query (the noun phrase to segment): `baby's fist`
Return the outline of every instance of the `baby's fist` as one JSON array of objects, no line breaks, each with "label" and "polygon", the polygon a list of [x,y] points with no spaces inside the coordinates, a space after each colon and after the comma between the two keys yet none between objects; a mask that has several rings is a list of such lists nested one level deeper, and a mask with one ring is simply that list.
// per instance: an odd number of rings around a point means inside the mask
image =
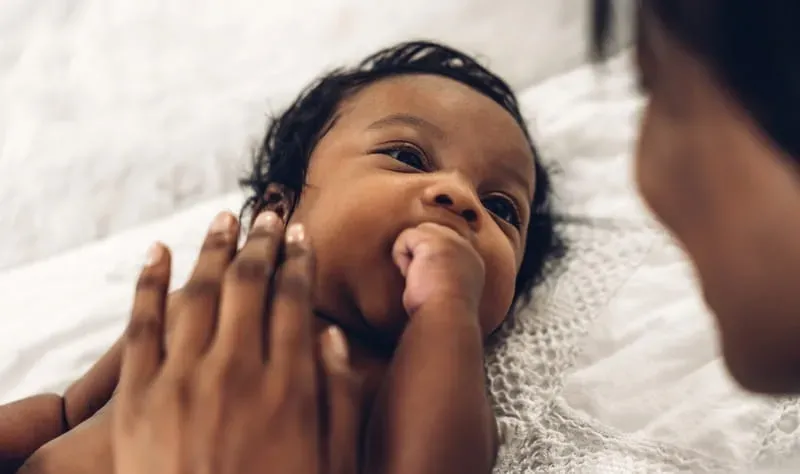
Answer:
[{"label": "baby's fist", "polygon": [[483,290],[485,274],[484,262],[473,245],[451,228],[428,222],[405,230],[397,237],[392,252],[393,260],[406,280],[403,302],[406,311],[411,318],[422,305],[464,305],[477,314],[479,304]]}]

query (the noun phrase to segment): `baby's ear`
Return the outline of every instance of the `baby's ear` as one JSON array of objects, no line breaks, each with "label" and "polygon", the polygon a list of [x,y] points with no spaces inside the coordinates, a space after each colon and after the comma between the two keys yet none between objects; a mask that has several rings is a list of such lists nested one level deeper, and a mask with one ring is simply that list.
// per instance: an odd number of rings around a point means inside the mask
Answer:
[{"label": "baby's ear", "polygon": [[268,210],[274,212],[286,223],[289,215],[294,206],[296,197],[294,191],[278,183],[270,183],[261,199],[260,205],[254,214],[256,215],[263,211]]}]

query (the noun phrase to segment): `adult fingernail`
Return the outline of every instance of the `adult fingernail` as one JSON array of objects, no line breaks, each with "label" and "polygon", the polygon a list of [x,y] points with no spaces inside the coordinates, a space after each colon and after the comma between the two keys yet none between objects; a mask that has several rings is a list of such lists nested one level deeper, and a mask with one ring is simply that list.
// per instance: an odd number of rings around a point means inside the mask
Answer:
[{"label": "adult fingernail", "polygon": [[328,343],[323,345],[324,349],[324,355],[329,365],[336,368],[342,369],[346,367],[348,356],[348,349],[346,340],[341,330],[335,326],[331,326],[326,330],[327,342]]},{"label": "adult fingernail", "polygon": [[156,242],[151,245],[148,250],[146,256],[145,262],[145,266],[149,267],[153,266],[157,264],[163,259],[164,255],[164,249],[162,244]]},{"label": "adult fingernail", "polygon": [[234,224],[235,220],[231,214],[227,212],[222,212],[216,216],[212,222],[211,227],[211,232],[216,233],[228,233],[232,228]]},{"label": "adult fingernail", "polygon": [[254,228],[258,228],[271,231],[277,229],[278,225],[280,221],[279,217],[274,212],[270,211],[264,211],[257,216],[254,223]]},{"label": "adult fingernail", "polygon": [[304,226],[301,224],[297,223],[291,225],[287,230],[285,238],[287,244],[299,244],[305,241],[306,238]]}]

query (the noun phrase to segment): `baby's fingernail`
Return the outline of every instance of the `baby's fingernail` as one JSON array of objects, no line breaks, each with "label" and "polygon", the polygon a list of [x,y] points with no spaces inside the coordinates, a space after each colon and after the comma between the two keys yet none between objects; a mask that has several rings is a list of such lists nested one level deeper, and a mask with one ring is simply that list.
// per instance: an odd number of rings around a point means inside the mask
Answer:
[{"label": "baby's fingernail", "polygon": [[280,221],[279,217],[274,212],[270,211],[264,211],[257,216],[254,223],[254,228],[258,228],[271,231],[277,229]]},{"label": "baby's fingernail", "polygon": [[234,225],[235,221],[234,217],[230,213],[226,212],[222,212],[216,216],[212,222],[211,227],[211,232],[216,233],[229,233]]},{"label": "baby's fingernail", "polygon": [[290,225],[286,232],[285,239],[287,244],[300,244],[304,242],[306,238],[304,226],[301,224],[297,223]]},{"label": "baby's fingernail", "polygon": [[348,358],[348,349],[346,340],[341,330],[335,326],[330,326],[326,331],[327,343],[323,345],[324,349],[324,355],[329,365],[335,368],[342,369],[346,366]]},{"label": "baby's fingernail", "polygon": [[145,266],[153,266],[159,263],[163,259],[164,255],[164,248],[162,244],[156,242],[151,245],[148,250],[146,255]]}]

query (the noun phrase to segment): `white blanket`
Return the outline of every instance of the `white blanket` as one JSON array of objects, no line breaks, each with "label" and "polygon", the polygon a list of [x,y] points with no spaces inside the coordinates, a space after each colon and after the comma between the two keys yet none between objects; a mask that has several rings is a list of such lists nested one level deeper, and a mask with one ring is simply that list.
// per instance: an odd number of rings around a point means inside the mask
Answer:
[{"label": "white blanket", "polygon": [[[509,327],[507,340],[491,352],[488,365],[495,404],[501,417],[504,444],[498,468],[499,472],[699,472],[720,469],[724,472],[785,457],[797,448],[799,414],[795,400],[775,401],[747,395],[731,384],[720,362],[710,317],[703,307],[682,254],[653,223],[635,195],[630,178],[630,151],[640,99],[634,94],[625,57],[614,62],[607,78],[598,78],[586,67],[522,93],[527,116],[537,118],[533,128],[549,158],[562,168],[555,177],[562,210],[574,223],[564,227],[573,244],[573,253],[555,276],[539,289],[535,306]],[[241,197],[233,193],[151,224],[48,260],[0,274],[0,403],[41,390],[58,390],[82,373],[122,330],[140,258],[150,241],[160,238],[175,248],[178,282],[185,276],[209,219],[222,208],[238,209]]]}]

